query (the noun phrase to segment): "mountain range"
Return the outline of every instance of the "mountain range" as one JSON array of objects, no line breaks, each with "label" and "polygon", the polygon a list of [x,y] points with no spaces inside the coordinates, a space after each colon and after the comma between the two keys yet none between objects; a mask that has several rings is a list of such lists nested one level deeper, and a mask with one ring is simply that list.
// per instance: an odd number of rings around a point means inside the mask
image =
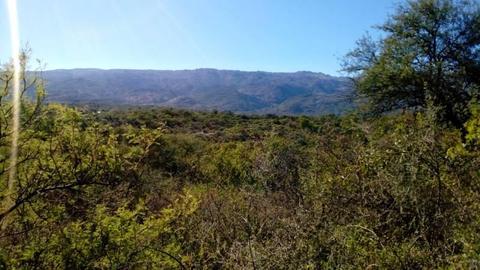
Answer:
[{"label": "mountain range", "polygon": [[151,70],[133,70],[115,69],[111,70],[91,69],[46,70],[41,74],[46,83],[48,101],[72,104],[129,105],[149,105],[200,110],[211,110],[230,111],[238,113],[259,114],[312,115],[333,113],[338,114],[343,112],[353,105],[348,98],[352,88],[350,82],[347,78],[330,76],[322,73],[306,72],[284,73],[235,71],[231,70],[204,69],[171,71]]}]

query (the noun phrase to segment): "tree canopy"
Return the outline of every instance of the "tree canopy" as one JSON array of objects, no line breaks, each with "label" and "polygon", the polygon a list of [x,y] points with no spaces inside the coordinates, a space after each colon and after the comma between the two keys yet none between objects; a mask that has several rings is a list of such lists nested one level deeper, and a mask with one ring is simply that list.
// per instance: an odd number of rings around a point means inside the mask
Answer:
[{"label": "tree canopy", "polygon": [[346,56],[344,70],[354,75],[357,93],[360,98],[367,101],[369,111],[377,114],[399,109],[424,109],[428,107],[435,108],[437,119],[441,122],[450,123],[457,127],[462,127],[469,115],[468,104],[479,94],[480,76],[480,9],[477,2],[469,0],[420,0],[409,1],[399,6],[394,14],[382,25],[377,27],[385,34],[379,41],[367,36],[357,42],[357,47]]}]

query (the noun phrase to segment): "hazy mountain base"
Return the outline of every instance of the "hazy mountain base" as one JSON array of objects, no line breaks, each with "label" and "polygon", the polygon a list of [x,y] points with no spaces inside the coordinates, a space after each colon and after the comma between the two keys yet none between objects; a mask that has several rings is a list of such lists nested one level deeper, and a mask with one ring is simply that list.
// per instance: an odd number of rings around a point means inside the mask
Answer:
[{"label": "hazy mountain base", "polygon": [[383,269],[468,268],[478,264],[480,245],[480,194],[479,109],[468,124],[467,144],[462,144],[459,131],[437,127],[424,113],[386,116],[375,120],[364,121],[356,115],[319,117],[268,117],[172,110],[144,109],[81,112],[50,104],[31,130],[24,128],[21,157],[31,157],[19,165],[22,192],[33,195],[13,213],[0,239],[3,265],[14,268],[71,269],[137,269],[153,268],[172,269],[182,268],[209,269],[352,269],[377,267]]},{"label": "hazy mountain base", "polygon": [[351,92],[351,85],[349,79],[330,76],[320,73],[305,72],[287,73],[249,72],[206,69],[177,71],[75,69],[46,71],[42,73],[47,85],[49,101],[60,102],[70,104],[133,105],[154,105],[164,107],[183,108],[199,110],[209,110],[230,111],[238,113],[257,114],[313,115],[326,114],[340,114],[352,108],[352,102],[348,99]]}]

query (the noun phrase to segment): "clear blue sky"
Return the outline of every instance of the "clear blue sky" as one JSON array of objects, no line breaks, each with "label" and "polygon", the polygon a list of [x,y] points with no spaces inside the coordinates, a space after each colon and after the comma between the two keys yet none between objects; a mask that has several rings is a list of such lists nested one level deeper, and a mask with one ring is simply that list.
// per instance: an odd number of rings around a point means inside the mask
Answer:
[{"label": "clear blue sky", "polygon": [[[370,27],[383,22],[397,1],[389,0],[18,0],[22,44],[29,43],[35,57],[46,63],[46,69],[69,68],[125,68],[148,69],[182,69],[207,68],[276,71],[292,71],[307,70],[336,74],[340,68],[339,59],[354,46],[355,41],[367,31],[372,31]],[[0,4],[0,62],[6,62],[9,57],[9,34],[5,0],[0,0],[5,3]]]}]

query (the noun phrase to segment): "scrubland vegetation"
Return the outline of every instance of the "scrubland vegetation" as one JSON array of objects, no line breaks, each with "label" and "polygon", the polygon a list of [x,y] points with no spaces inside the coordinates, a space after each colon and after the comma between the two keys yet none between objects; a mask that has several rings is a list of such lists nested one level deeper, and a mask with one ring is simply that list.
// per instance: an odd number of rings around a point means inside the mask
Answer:
[{"label": "scrubland vegetation", "polygon": [[5,265],[28,268],[257,268],[430,268],[452,266],[464,268],[474,265],[479,253],[480,166],[478,109],[467,125],[469,132],[464,144],[459,130],[438,128],[427,113],[407,113],[366,120],[357,115],[316,117],[253,117],[228,114],[155,109],[115,110],[102,113],[76,110],[57,105],[48,105],[38,109],[31,126],[23,131],[15,211],[4,217],[7,226],[2,232],[2,257]]},{"label": "scrubland vegetation", "polygon": [[[480,268],[480,106],[478,102],[480,12],[473,2],[423,0],[407,2],[383,28],[392,34],[375,44],[363,40],[346,63],[347,69],[354,72],[359,104],[359,110],[340,116],[297,117],[268,115],[260,116],[154,108],[125,108],[95,109],[43,103],[45,93],[42,80],[25,79],[24,84],[37,89],[35,98],[24,98],[22,105],[22,127],[14,194],[2,193],[0,248],[0,268],[11,269],[470,269]],[[11,69],[7,65],[2,72],[2,94],[0,100],[0,172],[2,190],[6,190],[9,167],[11,105],[8,100],[8,84],[11,79]],[[429,36],[435,32],[439,35],[427,43]],[[432,48],[444,50],[433,53]]]}]

